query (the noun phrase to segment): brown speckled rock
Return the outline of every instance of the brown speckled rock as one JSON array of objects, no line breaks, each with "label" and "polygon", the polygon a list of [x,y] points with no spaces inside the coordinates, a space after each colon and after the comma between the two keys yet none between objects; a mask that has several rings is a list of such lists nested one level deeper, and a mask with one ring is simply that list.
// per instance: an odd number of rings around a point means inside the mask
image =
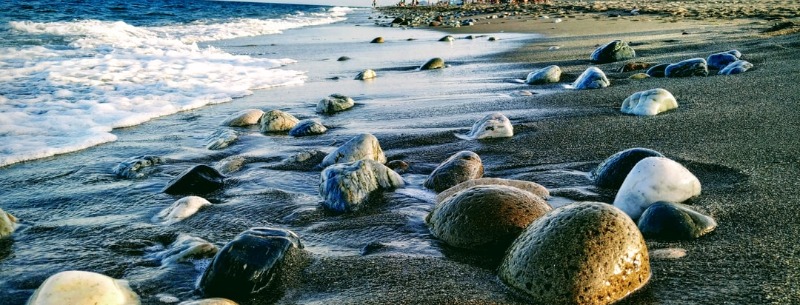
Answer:
[{"label": "brown speckled rock", "polygon": [[467,180],[481,178],[484,171],[480,157],[476,153],[469,151],[461,151],[451,156],[437,167],[429,176],[424,183],[424,186],[437,192],[440,192],[445,190]]},{"label": "brown speckled rock", "polygon": [[477,179],[467,180],[439,193],[436,198],[436,203],[441,202],[461,191],[468,188],[479,185],[499,185],[510,186],[530,192],[544,199],[548,199],[550,195],[549,191],[542,185],[529,181],[495,178],[479,178]]},{"label": "brown speckled rock", "polygon": [[452,246],[469,249],[489,248],[502,251],[532,222],[552,209],[541,197],[515,187],[499,185],[477,185],[464,190],[438,204],[428,216],[426,220],[433,235]]},{"label": "brown speckled rock", "polygon": [[636,225],[625,213],[609,204],[594,202],[579,202],[559,208],[533,222],[514,242],[507,253],[499,269],[499,276],[506,283],[529,294],[537,304],[612,304],[644,286],[651,276],[648,252],[643,238]]}]

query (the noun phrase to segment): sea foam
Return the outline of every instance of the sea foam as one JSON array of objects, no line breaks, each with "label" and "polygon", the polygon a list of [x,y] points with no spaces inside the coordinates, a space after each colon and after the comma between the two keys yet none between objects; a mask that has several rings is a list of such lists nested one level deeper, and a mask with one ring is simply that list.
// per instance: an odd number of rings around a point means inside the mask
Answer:
[{"label": "sea foam", "polygon": [[297,14],[277,19],[234,19],[221,23],[197,21],[188,24],[153,27],[137,27],[121,21],[82,20],[62,22],[11,21],[8,26],[17,33],[62,38],[68,45],[17,46],[0,48],[0,135],[0,166],[74,151],[116,140],[112,129],[140,124],[154,118],[211,104],[227,102],[250,94],[256,89],[303,84],[306,78],[305,72],[281,68],[296,61],[287,58],[272,59],[230,54],[213,47],[201,47],[196,43],[240,37],[274,34],[293,28],[344,21],[348,8],[332,8],[325,13]]}]

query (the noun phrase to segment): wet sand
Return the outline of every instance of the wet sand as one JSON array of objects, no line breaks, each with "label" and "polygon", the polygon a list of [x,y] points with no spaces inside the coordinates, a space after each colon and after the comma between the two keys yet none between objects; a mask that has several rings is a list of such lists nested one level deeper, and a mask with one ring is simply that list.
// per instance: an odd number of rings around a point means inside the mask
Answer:
[{"label": "wet sand", "polygon": [[[589,66],[588,56],[597,45],[617,38],[632,42],[641,61],[667,63],[738,48],[755,67],[742,75],[633,80],[626,78],[635,72],[617,73],[621,63],[598,64],[612,79],[612,86],[597,90],[551,92],[547,86],[522,86],[518,89],[541,94],[459,110],[480,113],[491,110],[508,112],[516,131],[514,138],[488,141],[458,141],[442,134],[414,135],[385,134],[379,138],[390,159],[401,159],[412,164],[435,164],[459,150],[474,150],[484,160],[485,176],[529,180],[543,184],[559,196],[573,200],[613,201],[613,193],[589,187],[595,194],[578,191],[590,183],[584,174],[614,152],[634,147],[652,148],[687,166],[703,183],[703,194],[690,203],[697,209],[714,217],[720,225],[716,231],[697,240],[681,242],[647,241],[650,251],[667,248],[684,248],[688,256],[678,259],[652,259],[653,277],[645,288],[620,303],[627,304],[786,304],[800,302],[800,247],[796,242],[800,227],[794,224],[800,216],[798,182],[800,163],[798,159],[800,116],[796,103],[800,44],[799,34],[765,33],[776,22],[773,15],[745,14],[736,18],[716,19],[709,14],[677,17],[658,13],[616,19],[601,13],[586,13],[584,20],[565,19],[561,24],[546,23],[536,15],[524,21],[439,29],[450,33],[535,32],[550,36],[496,58],[497,64],[511,64],[531,70],[553,64],[561,65],[567,82]],[[445,257],[420,257],[395,256],[329,257],[313,261],[278,303],[356,304],[527,304],[527,297],[508,288],[495,276],[496,258],[444,248]],[[661,87],[674,93],[680,108],[654,117],[633,117],[618,112],[622,100],[634,92]],[[548,109],[557,114],[541,116],[525,115],[535,109]],[[687,1],[684,6],[700,5],[702,1]],[[508,78],[524,78],[526,74],[515,74]],[[369,218],[364,216],[363,225],[369,226]],[[559,46],[558,50],[548,51],[549,46]]]}]

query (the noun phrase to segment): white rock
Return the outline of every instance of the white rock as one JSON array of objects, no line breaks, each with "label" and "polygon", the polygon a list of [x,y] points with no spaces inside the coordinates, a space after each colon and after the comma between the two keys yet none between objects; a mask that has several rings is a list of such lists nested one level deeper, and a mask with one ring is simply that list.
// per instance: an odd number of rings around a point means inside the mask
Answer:
[{"label": "white rock", "polygon": [[323,205],[327,208],[334,211],[343,212],[356,209],[367,200],[372,192],[381,189],[392,189],[404,186],[404,182],[401,176],[381,163],[371,160],[360,160],[352,163],[343,163],[331,165],[322,171],[319,189],[320,194],[324,199]]},{"label": "white rock", "polygon": [[572,85],[576,89],[595,89],[607,87],[611,84],[610,83],[603,71],[598,68],[594,67],[589,67],[580,75]]},{"label": "white rock", "polygon": [[0,238],[3,238],[9,236],[14,232],[18,225],[18,219],[12,215],[0,209]]},{"label": "white rock", "polygon": [[259,109],[247,109],[236,113],[225,119],[220,125],[227,126],[242,126],[257,125],[263,113],[265,112]]},{"label": "white rock", "polygon": [[556,65],[552,65],[541,69],[536,70],[528,74],[526,81],[527,84],[537,84],[556,83],[560,81],[560,77],[562,72],[560,68]]},{"label": "white rock", "polygon": [[634,93],[623,101],[620,111],[624,113],[643,116],[652,116],[669,110],[678,108],[678,104],[674,96],[665,89],[658,88]]},{"label": "white rock", "polygon": [[509,119],[501,113],[497,112],[486,116],[474,124],[470,132],[466,135],[455,134],[460,138],[470,140],[477,139],[500,138],[513,137],[513,127]]},{"label": "white rock", "polygon": [[365,80],[372,79],[377,77],[377,75],[375,71],[370,69],[366,69],[358,74],[355,78],[355,80]]},{"label": "white rock", "polygon": [[27,303],[29,305],[61,305],[65,304],[78,305],[92,305],[96,304],[111,305],[133,305],[140,304],[139,298],[130,288],[126,280],[119,280],[97,273],[82,271],[65,271],[53,275],[43,282],[41,286],[36,290]]},{"label": "white rock", "polygon": [[281,132],[288,131],[294,127],[299,121],[297,118],[290,114],[279,110],[270,110],[262,115],[260,122],[260,129],[262,133],[275,132]]},{"label": "white rock", "polygon": [[158,213],[153,219],[153,221],[166,225],[178,222],[195,214],[203,207],[212,205],[211,203],[202,197],[194,196],[188,196],[175,201],[172,205]]},{"label": "white rock", "polygon": [[663,157],[648,157],[640,161],[635,165],[622,184],[617,194],[613,204],[630,216],[634,220],[638,219],[646,208],[657,201],[681,202],[701,194],[701,185],[699,181],[690,171],[680,164],[670,159]]},{"label": "white rock", "polygon": [[376,137],[371,134],[363,134],[353,138],[334,151],[328,154],[322,161],[321,166],[324,167],[337,163],[347,163],[363,159],[374,160],[382,163],[386,163],[386,158]]}]

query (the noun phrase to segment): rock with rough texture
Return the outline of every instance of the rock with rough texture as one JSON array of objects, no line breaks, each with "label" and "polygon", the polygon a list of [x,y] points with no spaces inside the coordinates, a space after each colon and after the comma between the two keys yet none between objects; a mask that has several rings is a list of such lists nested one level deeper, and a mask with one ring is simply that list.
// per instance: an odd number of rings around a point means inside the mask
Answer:
[{"label": "rock with rough texture", "polygon": [[645,242],[635,223],[621,211],[608,204],[596,202],[578,202],[556,209],[530,224],[512,244],[499,268],[499,277],[506,283],[529,294],[535,304],[609,304],[614,303],[644,286],[651,277],[649,257]]},{"label": "rock with rough texture", "polygon": [[385,41],[383,37],[378,37],[374,38],[371,42],[372,43],[384,43]]},{"label": "rock with rough texture", "polygon": [[64,271],[53,275],[44,281],[28,300],[27,305],[97,304],[110,305],[134,305],[141,304],[138,295],[129,288],[127,281],[115,279],[98,273],[83,271]]},{"label": "rock with rough texture", "polygon": [[288,157],[278,164],[268,167],[271,169],[309,171],[315,169],[323,160],[328,153],[317,149],[313,149],[311,150],[305,150]]},{"label": "rock with rough texture", "polygon": [[632,169],[638,162],[647,157],[664,157],[664,155],[657,151],[645,148],[631,148],[616,153],[612,155],[599,164],[597,168],[591,173],[595,185],[599,187],[614,189],[618,189]]},{"label": "rock with rough texture", "polygon": [[591,55],[590,60],[595,63],[607,63],[631,59],[636,57],[635,50],[628,45],[628,43],[621,40],[614,40],[596,49]]},{"label": "rock with rough texture", "polygon": [[439,41],[444,42],[452,42],[456,39],[454,37],[450,35],[447,35],[439,39]]},{"label": "rock with rough texture", "polygon": [[177,195],[184,194],[205,194],[215,192],[224,186],[224,176],[215,169],[206,165],[198,165],[184,171],[175,178],[169,182],[162,192],[169,194]]},{"label": "rock with rough texture", "polygon": [[439,193],[436,197],[436,202],[439,203],[465,189],[480,185],[494,185],[514,187],[531,193],[543,199],[547,199],[550,198],[550,192],[543,186],[534,182],[499,178],[478,178],[476,179],[472,179],[462,182]]},{"label": "rock with rough texture", "polygon": [[377,75],[375,71],[370,69],[367,69],[363,71],[357,74],[357,75],[355,78],[355,80],[365,80],[372,79],[377,77]]},{"label": "rock with rough texture", "polygon": [[353,138],[334,151],[328,154],[322,161],[321,166],[324,167],[337,163],[347,163],[363,159],[374,160],[382,163],[386,162],[385,154],[381,148],[377,138],[371,134],[362,134]]},{"label": "rock with rough texture", "polygon": [[350,97],[339,94],[332,94],[327,97],[319,101],[316,108],[317,113],[327,114],[331,114],[349,109],[354,106],[354,100]]},{"label": "rock with rough texture", "polygon": [[264,115],[264,111],[257,109],[247,109],[239,112],[229,117],[222,122],[221,125],[226,126],[237,127],[254,125],[258,124],[259,120]]},{"label": "rock with rough texture", "polygon": [[456,134],[457,137],[468,140],[513,137],[513,127],[509,119],[504,115],[498,112],[484,116],[481,120],[474,123],[469,133],[465,135]]},{"label": "rock with rough texture", "polygon": [[116,165],[112,170],[118,177],[131,179],[142,178],[146,176],[155,169],[155,165],[164,163],[164,161],[161,157],[145,155],[146,156],[139,156],[130,158]]},{"label": "rock with rough texture", "polygon": [[153,221],[166,225],[178,222],[193,215],[203,208],[212,204],[204,198],[197,196],[187,196],[176,201],[170,206],[161,211],[155,216],[153,217]]},{"label": "rock with rough texture", "polygon": [[326,132],[327,128],[317,119],[304,119],[306,120],[299,121],[298,124],[289,131],[290,136],[298,137],[316,135],[322,134]]},{"label": "rock with rough texture", "polygon": [[649,116],[656,115],[662,112],[678,108],[678,104],[674,96],[667,90],[659,88],[638,92],[637,92],[625,99],[622,104],[620,110],[623,113],[642,116]]},{"label": "rock with rough texture", "polygon": [[168,247],[162,251],[157,252],[146,257],[161,260],[162,265],[173,264],[209,258],[213,258],[217,254],[219,249],[214,245],[203,239],[185,234],[181,233]]},{"label": "rock with rough texture", "polygon": [[536,70],[528,74],[525,82],[532,85],[539,84],[556,83],[560,81],[560,77],[562,72],[560,68],[556,65],[552,65],[541,69]]},{"label": "rock with rough texture", "polygon": [[12,215],[0,209],[0,239],[10,236],[16,229],[18,225],[18,219]]},{"label": "rock with rough texture", "polygon": [[608,87],[611,83],[603,72],[603,71],[598,68],[594,67],[589,67],[580,75],[572,85],[574,89],[595,89]]},{"label": "rock with rough texture", "polygon": [[233,299],[246,299],[255,295],[268,293],[276,287],[286,257],[294,254],[292,252],[303,248],[299,238],[293,231],[271,228],[262,227],[253,228],[241,233],[219,251],[203,274],[197,285],[198,289],[204,297],[221,297]]},{"label": "rock with rough texture", "polygon": [[483,165],[480,158],[476,153],[469,151],[461,151],[451,156],[433,170],[424,183],[425,188],[433,189],[436,192],[441,192],[458,184],[468,180],[481,178],[484,171]]},{"label": "rock with rough texture", "polygon": [[701,185],[698,179],[687,169],[680,164],[670,159],[662,157],[648,157],[638,162],[631,170],[620,187],[613,204],[625,212],[634,220],[638,219],[644,210],[654,203],[660,201],[681,202],[701,194]]},{"label": "rock with rough texture", "polygon": [[320,194],[324,199],[323,206],[331,211],[342,212],[356,210],[367,201],[372,193],[379,190],[388,190],[404,186],[405,184],[401,176],[381,163],[371,160],[361,160],[350,163],[340,163],[329,166],[322,171],[319,189]]},{"label": "rock with rough texture", "polygon": [[645,210],[638,221],[638,226],[640,230],[645,237],[665,240],[689,240],[694,239],[711,232],[717,227],[716,221],[711,217],[698,212],[683,204],[660,201],[652,204]]},{"label": "rock with rough texture", "polygon": [[205,147],[210,150],[218,150],[223,149],[227,147],[238,139],[238,135],[235,131],[228,129],[219,129],[207,138]]},{"label": "rock with rough texture", "polygon": [[719,75],[729,75],[743,73],[752,68],[753,68],[753,64],[747,61],[743,60],[738,60],[731,63],[718,72]]},{"label": "rock with rough texture", "polygon": [[471,249],[489,249],[502,253],[514,239],[532,222],[552,209],[542,198],[531,193],[514,187],[499,185],[478,185],[466,189],[448,198],[436,205],[426,219],[427,223],[432,234],[449,245],[460,248]]},{"label": "rock with rough texture", "polygon": [[418,69],[423,70],[427,70],[440,69],[445,68],[445,63],[443,59],[438,57],[429,60],[425,63]]},{"label": "rock with rough texture", "polygon": [[280,110],[270,110],[263,114],[260,120],[260,130],[262,133],[283,132],[287,131],[293,128],[299,121],[297,118],[290,114]]},{"label": "rock with rough texture", "polygon": [[683,77],[702,76],[704,77],[708,75],[708,67],[705,59],[701,58],[692,58],[694,59],[689,59],[670,65],[666,67],[664,73],[665,77]]},{"label": "rock with rough texture", "polygon": [[207,298],[209,299],[204,299],[188,301],[182,302],[177,305],[238,305],[238,303],[234,302],[234,301],[223,298]]},{"label": "rock with rough texture", "polygon": [[653,66],[646,71],[646,74],[652,77],[665,77],[665,72],[666,68],[671,64],[659,64],[654,66]]},{"label": "rock with rough texture", "polygon": [[722,52],[720,53],[716,53],[708,56],[706,60],[707,64],[709,68],[717,70],[721,70],[729,64],[738,60],[739,58],[733,54],[726,52]]}]

